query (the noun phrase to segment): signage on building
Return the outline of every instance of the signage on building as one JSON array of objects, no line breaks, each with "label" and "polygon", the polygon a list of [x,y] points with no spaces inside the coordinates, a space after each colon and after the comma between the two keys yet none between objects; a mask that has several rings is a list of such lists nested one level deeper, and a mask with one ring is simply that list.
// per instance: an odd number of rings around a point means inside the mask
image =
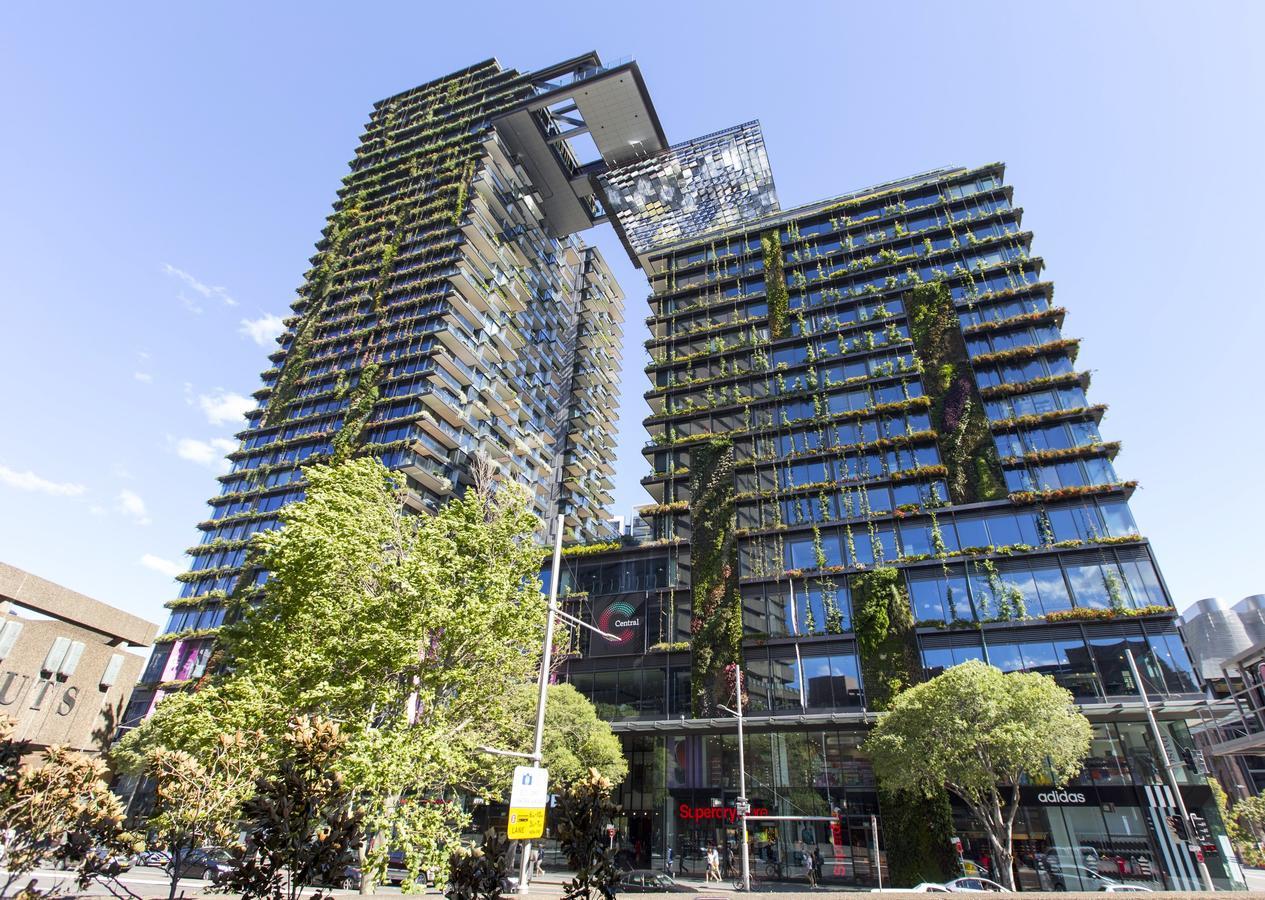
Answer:
[{"label": "signage on building", "polygon": [[639,599],[615,599],[595,608],[594,625],[602,631],[613,636],[609,638],[598,635],[591,635],[589,655],[594,656],[644,652],[645,616],[644,600]]},{"label": "signage on building", "polygon": [[748,812],[740,813],[738,808],[734,806],[711,806],[703,807],[682,803],[678,807],[678,818],[684,821],[691,822],[716,821],[727,823],[735,823],[739,815],[766,816],[770,813],[766,807],[750,807]]},{"label": "signage on building", "polygon": [[1086,794],[1079,792],[1072,792],[1065,790],[1050,790],[1037,794],[1037,802],[1052,805],[1081,805],[1087,802]]},{"label": "signage on building", "polygon": [[508,834],[509,839],[533,839],[541,837],[544,831],[545,813],[548,801],[548,771],[544,768],[528,766],[515,766],[509,807]]}]

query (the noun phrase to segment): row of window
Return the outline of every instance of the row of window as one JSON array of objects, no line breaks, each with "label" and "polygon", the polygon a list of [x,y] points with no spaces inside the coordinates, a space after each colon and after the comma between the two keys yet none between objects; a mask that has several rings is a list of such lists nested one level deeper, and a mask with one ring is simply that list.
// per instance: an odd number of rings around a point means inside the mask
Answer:
[{"label": "row of window", "polygon": [[[1125,657],[1125,649],[1132,651],[1148,692],[1161,695],[1198,693],[1198,682],[1180,638],[1173,633],[1135,636],[987,644],[948,649],[924,648],[921,655],[926,677],[933,677],[947,668],[973,659],[987,662],[1007,672],[1022,671],[1049,675],[1081,701],[1095,701],[1138,694]],[[863,684],[855,651],[795,653],[787,648],[747,649],[744,667],[749,712],[792,713],[860,708],[864,702]],[[688,668],[660,666],[569,672],[566,680],[593,702],[600,717],[607,720],[678,718],[693,716]]]},{"label": "row of window", "polygon": [[1070,386],[1020,394],[984,402],[985,412],[990,420],[996,421],[1065,410],[1081,409],[1089,405],[1084,390],[1078,386]]},{"label": "row of window", "polygon": [[966,345],[968,353],[972,358],[980,355],[1053,342],[1063,339],[1060,330],[1052,324],[1039,324],[1021,327],[1011,330],[966,335]]},{"label": "row of window", "polygon": [[[961,514],[941,513],[934,526],[926,519],[875,524],[872,543],[868,528],[859,524],[851,529],[854,552],[850,551],[846,534],[838,529],[821,529],[819,542],[812,536],[795,535],[782,539],[785,570],[817,568],[818,544],[828,566],[872,564],[881,550],[883,560],[894,561],[902,555],[915,556],[935,553],[938,548],[934,532],[938,528],[939,542],[947,552],[958,551],[964,548],[1013,546],[1019,544],[1035,547],[1067,540],[1088,540],[1098,537],[1128,537],[1138,532],[1126,502],[1114,500],[1100,500],[1051,507],[1043,511],[1032,510],[1000,511],[984,514]],[[743,547],[744,556],[754,556],[761,551],[749,543]]]},{"label": "row of window", "polygon": [[176,633],[187,630],[199,630],[218,627],[223,624],[225,615],[225,608],[220,603],[212,603],[203,607],[192,609],[181,609],[173,611],[163,633]]},{"label": "row of window", "polygon": [[[905,195],[894,201],[890,196],[851,210],[845,215],[836,215],[794,224],[794,232],[789,227],[782,230],[783,244],[791,243],[797,238],[802,239],[837,231],[841,223],[863,220],[875,216],[918,209],[965,198],[1000,186],[1000,180],[991,175],[955,186],[945,185],[943,195],[939,184]],[[906,227],[911,230],[975,217],[994,210],[1010,208],[1004,197],[979,201],[919,218],[906,219]],[[670,263],[676,270],[729,255],[753,252],[760,250],[759,238],[744,237],[726,244],[707,248],[684,251],[674,256]]]},{"label": "row of window", "polygon": [[1035,357],[1021,362],[1011,362],[982,366],[975,369],[977,383],[983,388],[1004,384],[1013,384],[1027,382],[1040,378],[1072,373],[1074,369],[1071,359],[1061,352],[1055,355]]},{"label": "row of window", "polygon": [[1000,457],[1020,457],[1032,452],[1067,449],[1099,443],[1101,438],[1097,425],[1091,421],[1054,422],[1043,426],[1033,426],[994,435],[995,445]]},{"label": "row of window", "polygon": [[[755,529],[786,525],[821,523],[865,516],[886,514],[898,507],[923,506],[943,506],[947,501],[947,487],[941,480],[926,482],[911,482],[893,485],[876,484],[851,486],[846,492],[829,489],[814,495],[776,500],[740,501],[737,508],[737,525],[741,528]],[[781,517],[779,521],[776,513],[779,506]]]},{"label": "row of window", "polygon": [[1045,464],[1031,464],[1016,468],[1008,468],[1004,471],[1006,488],[1012,492],[1053,490],[1079,486],[1116,484],[1119,480],[1112,464],[1105,456],[1092,456],[1084,458]]}]

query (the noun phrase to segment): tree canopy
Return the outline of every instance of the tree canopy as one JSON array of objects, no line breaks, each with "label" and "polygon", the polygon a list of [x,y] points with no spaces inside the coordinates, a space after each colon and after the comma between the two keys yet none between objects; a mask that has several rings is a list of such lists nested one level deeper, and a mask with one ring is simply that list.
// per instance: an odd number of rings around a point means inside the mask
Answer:
[{"label": "tree canopy", "polygon": [[884,784],[929,795],[943,787],[960,798],[988,833],[994,851],[998,880],[1012,888],[1011,833],[1019,802],[1019,784],[1024,777],[1061,786],[1080,770],[1091,745],[1091,725],[1075,707],[1071,694],[1047,676],[1035,673],[1009,673],[973,660],[946,670],[940,675],[897,696],[864,745],[873,758],[875,773]]},{"label": "tree canopy", "polygon": [[[374,459],[358,459],[343,464],[305,468],[305,499],[280,511],[282,528],[257,536],[252,547],[268,576],[258,601],[219,634],[218,667],[197,690],[164,699],[152,718],[122,740],[115,761],[136,771],[158,748],[181,748],[208,766],[222,732],[263,733],[260,768],[275,766],[290,719],[316,715],[337,724],[345,742],[339,766],[356,794],[368,834],[393,834],[415,870],[441,862],[466,820],[451,801],[461,792],[497,798],[508,783],[509,762],[482,753],[478,748],[522,728],[523,698],[533,690],[540,662],[545,611],[538,575],[542,552],[533,538],[540,524],[529,510],[525,491],[515,484],[476,485],[429,517],[404,512],[399,478]],[[573,762],[562,753],[591,746],[601,759],[616,764],[593,723],[578,714],[579,696],[552,688],[564,726],[594,737],[556,750],[565,768]],[[371,846],[368,871],[385,868],[386,845],[379,841]]]}]

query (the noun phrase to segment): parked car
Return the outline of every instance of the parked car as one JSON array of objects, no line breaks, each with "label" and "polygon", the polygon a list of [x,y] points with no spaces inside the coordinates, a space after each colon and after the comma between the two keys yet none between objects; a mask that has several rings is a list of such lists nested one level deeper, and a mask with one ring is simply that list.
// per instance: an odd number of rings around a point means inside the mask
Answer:
[{"label": "parked car", "polygon": [[951,892],[994,892],[1011,893],[1011,890],[994,881],[981,877],[969,876],[948,881],[944,884],[944,888]]},{"label": "parked car", "polygon": [[923,882],[910,889],[910,892],[950,892],[949,888],[942,884],[930,882]]},{"label": "parked car", "polygon": [[1118,880],[1107,877],[1096,870],[1082,866],[1078,867],[1066,867],[1055,865],[1050,867],[1050,872],[1053,888],[1059,891],[1095,891],[1106,890],[1112,886],[1117,886],[1121,884]]},{"label": "parked car", "polygon": [[117,875],[132,869],[133,861],[125,855],[115,854],[101,847],[95,847],[86,852],[88,856],[93,857],[99,866],[101,871],[108,875]]},{"label": "parked car", "polygon": [[1109,884],[1105,884],[1101,889],[1106,892],[1153,892],[1153,889],[1136,883],[1120,882],[1114,882]]},{"label": "parked car", "polygon": [[622,873],[614,887],[615,893],[656,893],[695,892],[693,888],[679,884],[669,875],[658,871],[643,869],[635,869]]},{"label": "parked car", "polygon": [[232,859],[228,850],[222,848],[208,847],[183,852],[179,854],[178,873],[179,878],[192,878],[211,879],[227,873],[232,867]]},{"label": "parked car", "polygon": [[133,857],[133,865],[138,866],[165,868],[170,864],[170,856],[166,851],[150,849],[140,852]]},{"label": "parked car", "polygon": [[[408,878],[409,872],[403,851],[393,850],[388,852],[386,876],[385,883],[395,886],[402,884]],[[358,865],[350,865],[345,868],[343,879],[334,887],[359,888],[361,881],[361,871]],[[429,883],[431,879],[425,874],[422,879]]]}]

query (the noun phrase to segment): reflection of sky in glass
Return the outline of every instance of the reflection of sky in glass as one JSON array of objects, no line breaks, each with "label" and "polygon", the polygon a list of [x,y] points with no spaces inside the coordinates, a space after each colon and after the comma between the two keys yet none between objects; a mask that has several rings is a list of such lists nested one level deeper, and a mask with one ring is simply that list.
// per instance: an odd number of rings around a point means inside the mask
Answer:
[{"label": "reflection of sky in glass", "polygon": [[758,122],[751,122],[681,144],[647,160],[618,168],[600,177],[611,209],[638,254],[679,240],[694,238],[711,231],[727,228],[779,211],[779,205]]}]

